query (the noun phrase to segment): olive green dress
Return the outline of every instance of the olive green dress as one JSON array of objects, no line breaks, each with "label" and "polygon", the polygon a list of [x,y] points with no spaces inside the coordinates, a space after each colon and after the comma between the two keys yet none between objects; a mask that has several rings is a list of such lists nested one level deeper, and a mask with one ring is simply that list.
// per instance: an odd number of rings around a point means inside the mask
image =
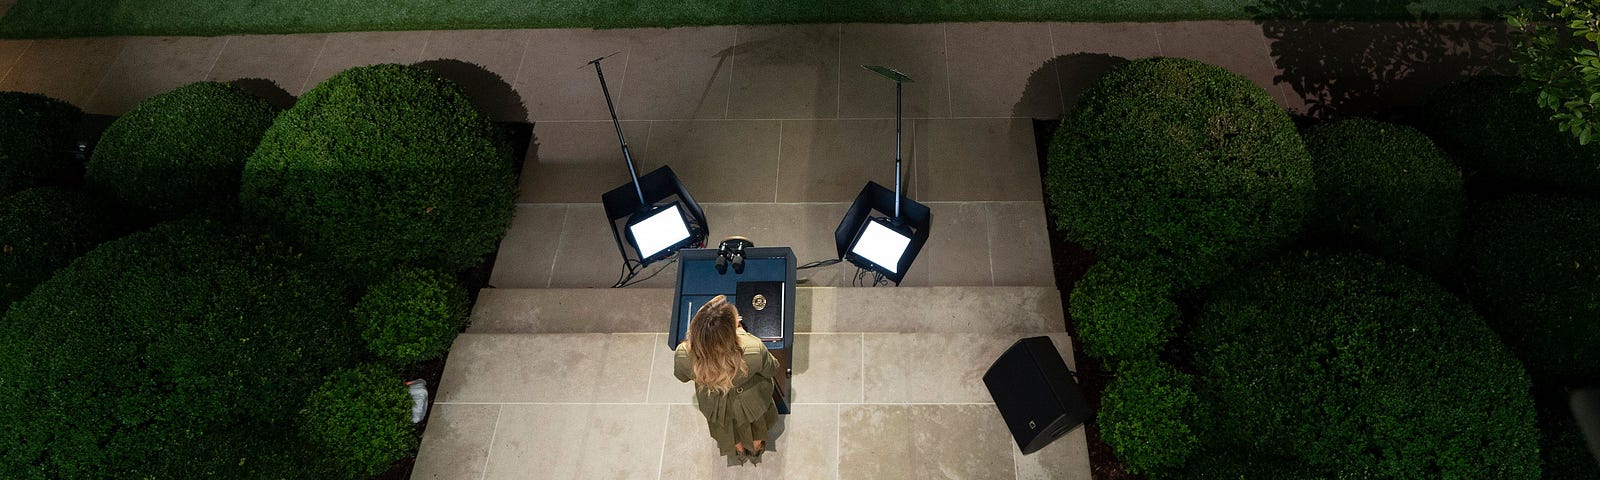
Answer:
[{"label": "olive green dress", "polygon": [[[748,368],[748,372],[733,379],[734,388],[725,393],[718,394],[696,387],[696,404],[707,420],[710,434],[717,443],[723,456],[736,454],[734,446],[737,442],[753,452],[753,440],[766,441],[769,428],[776,423],[778,415],[772,395],[775,387],[775,378],[779,371],[778,361],[758,338],[740,329],[737,336]],[[693,381],[694,375],[687,344],[680,344],[675,351],[674,375],[682,382]]]}]

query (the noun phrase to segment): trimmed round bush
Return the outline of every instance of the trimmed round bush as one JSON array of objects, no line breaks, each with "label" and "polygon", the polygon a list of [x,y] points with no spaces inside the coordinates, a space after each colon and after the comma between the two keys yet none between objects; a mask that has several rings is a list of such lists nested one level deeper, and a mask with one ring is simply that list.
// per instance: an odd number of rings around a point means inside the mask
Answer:
[{"label": "trimmed round bush", "polygon": [[124,204],[159,219],[175,219],[208,205],[235,203],[244,164],[275,117],[275,112],[265,101],[228,85],[214,82],[198,82],[145,100],[110,125],[101,138],[87,167],[86,183]]},{"label": "trimmed round bush", "polygon": [[1170,474],[1183,465],[1200,445],[1197,429],[1200,405],[1189,375],[1180,373],[1169,366],[1154,360],[1125,361],[1119,368],[1116,379],[1109,384],[1102,397],[1101,409],[1097,421],[1101,429],[1101,436],[1131,473],[1144,474],[1152,478]]},{"label": "trimmed round bush", "polygon": [[285,249],[258,236],[234,232],[212,224],[194,221],[163,225],[101,245],[65,267],[12,307],[0,323],[0,446],[0,478],[278,478],[295,471],[299,440],[289,425],[307,396],[329,371],[355,362],[359,349],[347,308],[333,284],[302,272]]},{"label": "trimmed round bush", "polygon": [[10,303],[22,298],[38,284],[49,278],[54,272],[99,243],[114,237],[120,232],[117,224],[98,201],[81,191],[64,187],[37,187],[0,199],[0,315]]},{"label": "trimmed round bush", "polygon": [[301,431],[309,443],[318,448],[327,464],[343,470],[346,478],[369,478],[385,471],[396,461],[414,452],[419,443],[410,419],[413,402],[403,382],[392,373],[379,366],[368,364],[358,367],[336,371],[328,376],[306,402],[306,407],[300,413]]},{"label": "trimmed round bush", "polygon": [[1086,92],[1076,109],[1066,115],[1048,153],[1047,189],[1058,227],[1072,240],[1084,245],[1102,257],[1145,259],[1162,264],[1179,286],[1196,286],[1218,277],[1234,266],[1273,250],[1300,231],[1304,218],[1311,211],[1313,190],[1312,170],[1305,148],[1292,122],[1267,93],[1243,77],[1214,66],[1186,59],[1154,58],[1130,62],[1103,76]]},{"label": "trimmed round bush", "polygon": [[1521,359],[1530,373],[1543,381],[1571,385],[1600,383],[1600,222],[1600,200],[1554,196],[1515,196],[1479,204],[1473,215],[1464,254],[1470,293],[1490,324]]},{"label": "trimmed round bush", "polygon": [[1460,233],[1464,227],[1466,200],[1459,168],[1425,136],[1412,128],[1364,119],[1353,119],[1330,123],[1315,128],[1306,134],[1305,141],[1312,160],[1316,183],[1316,206],[1310,224],[1313,231],[1344,244],[1373,252],[1389,260],[1416,266],[1429,271],[1442,271],[1454,262]]},{"label": "trimmed round bush", "polygon": [[1179,307],[1169,296],[1172,288],[1166,277],[1142,264],[1112,258],[1096,263],[1075,286],[1070,296],[1070,311],[1085,353],[1096,358],[1110,362],[1144,359],[1155,360],[1181,320]]},{"label": "trimmed round bush", "polygon": [[67,153],[72,145],[73,133],[82,116],[81,110],[65,102],[37,94],[17,92],[0,92],[0,195],[6,195],[37,186],[71,184],[76,182],[82,173],[82,167]]},{"label": "trimmed round bush", "polygon": [[402,363],[408,363],[438,358],[448,351],[455,336],[466,323],[468,312],[466,291],[450,277],[437,272],[423,269],[407,269],[398,272],[370,288],[355,308],[354,313],[369,351],[381,358]]},{"label": "trimmed round bush", "polygon": [[423,70],[392,64],[347,69],[312,89],[274,122],[244,170],[241,200],[248,218],[285,228],[308,246],[371,280],[401,264],[454,272],[480,262],[482,256],[492,251],[508,225],[513,210],[514,176],[510,151],[487,117],[474,108],[458,87]]},{"label": "trimmed round bush", "polygon": [[1556,189],[1577,192],[1593,192],[1600,184],[1600,144],[1580,145],[1572,135],[1558,130],[1557,125],[1549,119],[1551,113],[1540,107],[1535,94],[1518,91],[1522,80],[1512,77],[1486,76],[1470,78],[1442,88],[1432,94],[1424,112],[1426,129],[1442,148],[1462,164],[1473,187],[1491,191]]},{"label": "trimmed round bush", "polygon": [[1287,457],[1343,478],[1470,478],[1531,479],[1539,477],[1539,457],[1530,382],[1519,363],[1469,307],[1420,274],[1361,253],[1305,252],[1287,255],[1234,276],[1207,292],[1203,311],[1190,333],[1201,401],[1218,406],[1208,420],[1208,446],[1255,455]]}]

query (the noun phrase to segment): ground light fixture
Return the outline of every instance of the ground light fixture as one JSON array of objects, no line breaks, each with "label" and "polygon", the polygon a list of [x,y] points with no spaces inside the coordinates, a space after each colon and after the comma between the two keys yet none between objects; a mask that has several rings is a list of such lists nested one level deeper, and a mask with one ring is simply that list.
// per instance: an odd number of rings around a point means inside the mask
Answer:
[{"label": "ground light fixture", "polygon": [[928,239],[932,216],[926,206],[906,198],[902,190],[903,182],[902,164],[903,84],[913,80],[905,74],[885,66],[869,65],[862,68],[894,81],[896,86],[895,184],[893,192],[870,180],[847,211],[835,233],[836,246],[839,256],[858,267],[857,284],[870,272],[872,276],[871,285],[879,285],[887,281],[898,285]]},{"label": "ground light fixture", "polygon": [[[681,248],[703,246],[709,230],[704,213],[672,170],[666,165],[642,176],[638,174],[604,77],[601,63],[608,55],[588,62],[595,70],[600,83],[630,177],[630,182],[602,194],[602,202],[616,243],[623,260],[623,271],[613,288],[623,287],[638,283],[632,280],[648,265],[672,258]],[[639,281],[647,280],[667,267],[663,266]]]}]

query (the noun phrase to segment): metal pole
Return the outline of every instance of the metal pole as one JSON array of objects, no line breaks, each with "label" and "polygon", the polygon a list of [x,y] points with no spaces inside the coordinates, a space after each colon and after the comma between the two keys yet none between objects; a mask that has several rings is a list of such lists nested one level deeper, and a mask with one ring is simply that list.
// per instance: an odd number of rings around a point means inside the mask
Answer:
[{"label": "metal pole", "polygon": [[896,81],[896,130],[895,163],[896,174],[895,188],[894,216],[897,221],[900,217],[900,213],[902,180],[902,126],[902,104],[903,82]]},{"label": "metal pole", "polygon": [[589,62],[595,66],[615,129],[623,155],[627,164],[632,182],[638,196],[641,209],[646,207],[646,201],[641,188],[635,166],[618,118],[602,72],[600,63],[605,57]]}]

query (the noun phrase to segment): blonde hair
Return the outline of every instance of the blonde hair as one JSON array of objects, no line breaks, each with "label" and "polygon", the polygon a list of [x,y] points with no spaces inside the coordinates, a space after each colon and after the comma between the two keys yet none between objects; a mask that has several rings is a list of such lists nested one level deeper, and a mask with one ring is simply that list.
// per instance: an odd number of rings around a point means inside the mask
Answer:
[{"label": "blonde hair", "polygon": [[737,309],[722,295],[718,295],[701,307],[692,318],[688,330],[690,358],[697,388],[718,394],[725,393],[733,388],[732,380],[748,371],[736,332],[738,317]]}]

